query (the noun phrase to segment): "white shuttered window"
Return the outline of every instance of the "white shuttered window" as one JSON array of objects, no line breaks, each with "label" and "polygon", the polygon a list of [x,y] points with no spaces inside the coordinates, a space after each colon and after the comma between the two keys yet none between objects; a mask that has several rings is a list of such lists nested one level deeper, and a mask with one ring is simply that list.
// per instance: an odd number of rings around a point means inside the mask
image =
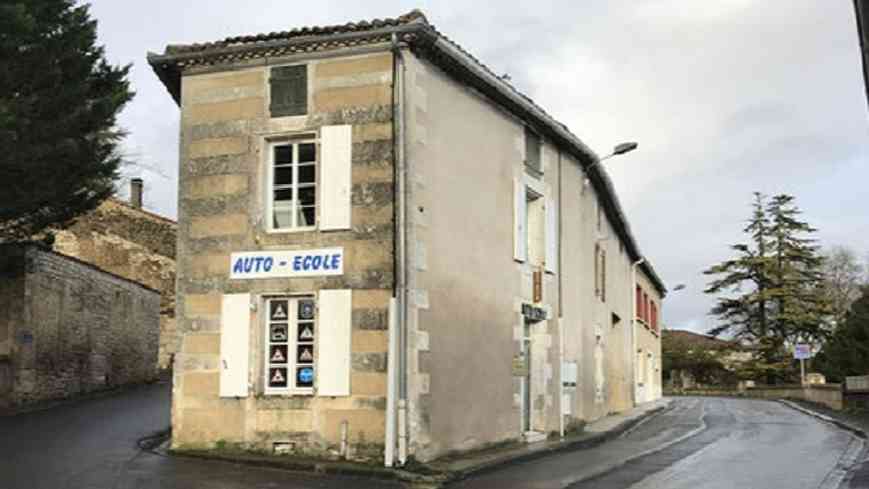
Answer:
[{"label": "white shuttered window", "polygon": [[245,293],[241,294],[230,294],[222,296],[221,320],[220,357],[220,397],[246,397],[248,393],[250,318],[250,294]]},{"label": "white shuttered window", "polygon": [[527,260],[527,216],[526,187],[522,180],[518,178],[514,180],[514,210],[513,214],[514,222],[514,260],[524,262]]},{"label": "white shuttered window", "polygon": [[319,290],[319,339],[317,343],[318,352],[317,356],[319,368],[316,385],[316,391],[319,396],[350,396],[351,339],[352,293],[348,288],[338,290]]},{"label": "white shuttered window", "polygon": [[320,223],[320,230],[339,230],[351,228],[351,202],[352,184],[351,175],[352,153],[352,125],[337,125],[335,126],[325,126],[321,128],[321,175],[322,189]]},{"label": "white shuttered window", "polygon": [[546,222],[546,233],[545,238],[546,242],[545,267],[548,272],[556,273],[558,264],[558,211],[553,198],[546,198],[545,204]]}]

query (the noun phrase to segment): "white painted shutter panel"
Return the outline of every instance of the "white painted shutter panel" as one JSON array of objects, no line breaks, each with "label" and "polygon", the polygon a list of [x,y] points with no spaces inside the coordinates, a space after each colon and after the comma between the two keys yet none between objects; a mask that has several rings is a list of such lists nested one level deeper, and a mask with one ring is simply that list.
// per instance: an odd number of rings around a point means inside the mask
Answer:
[{"label": "white painted shutter panel", "polygon": [[516,178],[514,182],[514,259],[524,263],[527,259],[527,238],[526,234],[527,218],[526,214],[527,210],[526,205],[526,190],[523,180]]},{"label": "white painted shutter panel", "polygon": [[320,230],[326,230],[351,229],[351,195],[352,189],[351,174],[352,152],[352,125],[338,125],[336,126],[322,126],[321,131],[321,163],[320,180],[321,184],[320,213]]},{"label": "white painted shutter panel", "polygon": [[222,295],[220,353],[220,397],[247,397],[248,393],[250,321],[250,293]]},{"label": "white painted shutter panel", "polygon": [[352,293],[348,288],[338,290],[319,290],[319,337],[317,341],[318,349],[317,395],[324,396],[350,396]]},{"label": "white painted shutter panel", "polygon": [[545,264],[546,270],[553,273],[557,273],[558,259],[558,211],[553,198],[547,198],[545,203],[546,223],[545,245],[546,249]]}]

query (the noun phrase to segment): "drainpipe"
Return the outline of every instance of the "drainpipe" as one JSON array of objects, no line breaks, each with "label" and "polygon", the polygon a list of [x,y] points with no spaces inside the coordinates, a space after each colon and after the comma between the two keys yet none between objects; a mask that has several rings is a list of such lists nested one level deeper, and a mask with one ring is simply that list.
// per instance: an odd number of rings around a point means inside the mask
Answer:
[{"label": "drainpipe", "polygon": [[563,369],[565,364],[564,355],[564,346],[563,289],[562,247],[563,239],[562,232],[563,226],[562,185],[562,158],[561,151],[559,148],[558,153],[558,198],[557,202],[558,214],[557,245],[558,255],[558,265],[557,269],[558,279],[558,324],[559,346],[559,363],[558,368],[559,400],[558,404],[559,408],[559,434],[562,439],[565,435],[564,410],[564,382]]},{"label": "drainpipe", "polygon": [[632,286],[630,291],[632,307],[631,328],[631,343],[630,360],[632,367],[632,371],[631,378],[633,379],[631,391],[634,406],[638,405],[637,386],[638,379],[637,372],[636,353],[637,341],[637,337],[636,333],[637,325],[636,321],[637,315],[636,292],[637,282],[637,267],[645,262],[645,258],[641,258],[632,264]]},{"label": "drainpipe", "polygon": [[398,329],[398,369],[397,373],[398,393],[397,407],[398,425],[398,461],[402,466],[406,463],[408,448],[407,377],[407,347],[408,341],[407,320],[408,316],[407,271],[406,186],[406,171],[405,160],[406,146],[404,113],[405,97],[404,81],[406,69],[397,36],[394,32],[391,37],[393,56],[393,139],[395,160],[394,169],[397,204],[395,212],[396,232],[395,240],[396,248],[396,262],[395,272],[397,280],[396,293]]}]

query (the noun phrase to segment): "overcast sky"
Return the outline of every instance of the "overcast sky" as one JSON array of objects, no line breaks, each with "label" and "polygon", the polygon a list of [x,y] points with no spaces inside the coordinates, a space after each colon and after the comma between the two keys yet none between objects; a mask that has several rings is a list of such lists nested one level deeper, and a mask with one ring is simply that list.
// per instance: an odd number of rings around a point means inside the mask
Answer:
[{"label": "overcast sky", "polygon": [[639,150],[606,162],[641,248],[669,286],[685,282],[687,289],[669,295],[663,314],[668,327],[706,331],[714,321],[706,315],[713,300],[703,295],[703,268],[729,256],[728,244],[739,242],[752,191],[793,193],[825,246],[840,244],[869,253],[869,116],[861,72],[852,0],[607,0],[507,2],[472,4],[467,1],[319,1],[155,0],[141,1],[93,0],[92,13],[99,22],[99,36],[112,63],[133,63],[132,84],[138,95],[121,116],[121,123],[130,133],[125,143],[128,156],[156,170],[134,170],[146,179],[145,205],[155,212],[176,217],[179,111],[146,62],[146,51],[162,52],[166,44],[210,41],[229,36],[400,15],[420,7],[435,26],[499,73],[509,73],[514,83],[602,155],[621,140],[639,141]]}]

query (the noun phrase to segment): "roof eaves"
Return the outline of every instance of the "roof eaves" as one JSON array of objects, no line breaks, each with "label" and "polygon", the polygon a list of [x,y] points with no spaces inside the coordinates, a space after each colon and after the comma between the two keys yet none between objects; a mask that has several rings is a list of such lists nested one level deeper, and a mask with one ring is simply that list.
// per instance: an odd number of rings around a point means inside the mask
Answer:
[{"label": "roof eaves", "polygon": [[[618,198],[613,183],[605,170],[599,163],[599,157],[563,124],[556,120],[530,99],[498,76],[490,69],[454,42],[430,26],[425,26],[424,33],[434,37],[434,42],[427,44],[433,49],[457,63],[466,76],[476,77],[490,87],[489,95],[502,104],[507,101],[508,108],[518,109],[518,115],[536,125],[535,129],[547,134],[576,157],[584,167],[592,183],[603,198],[607,212],[625,243],[630,256],[636,261],[643,258],[632,232],[625,213]],[[666,286],[647,259],[639,265],[662,296],[666,295]],[[453,67],[446,66],[449,71],[458,71]]]}]

